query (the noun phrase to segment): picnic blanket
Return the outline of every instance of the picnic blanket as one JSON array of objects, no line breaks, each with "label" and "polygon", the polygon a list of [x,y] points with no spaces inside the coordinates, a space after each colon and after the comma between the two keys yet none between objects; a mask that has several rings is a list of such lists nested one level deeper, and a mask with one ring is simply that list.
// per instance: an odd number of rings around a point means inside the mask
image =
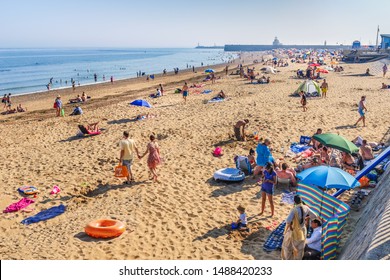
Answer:
[{"label": "picnic blanket", "polygon": [[270,235],[267,239],[263,246],[263,249],[268,252],[280,249],[282,248],[283,239],[286,223],[284,220]]},{"label": "picnic blanket", "polygon": [[3,212],[4,213],[16,212],[24,208],[25,208],[31,204],[34,203],[34,200],[27,198],[22,198],[21,200],[15,203],[10,204]]},{"label": "picnic blanket", "polygon": [[33,216],[27,218],[21,221],[23,222],[20,223],[27,225],[38,222],[43,221],[54,218],[55,217],[64,213],[66,209],[66,207],[65,206],[61,204],[62,205],[52,207],[48,209],[44,210]]}]

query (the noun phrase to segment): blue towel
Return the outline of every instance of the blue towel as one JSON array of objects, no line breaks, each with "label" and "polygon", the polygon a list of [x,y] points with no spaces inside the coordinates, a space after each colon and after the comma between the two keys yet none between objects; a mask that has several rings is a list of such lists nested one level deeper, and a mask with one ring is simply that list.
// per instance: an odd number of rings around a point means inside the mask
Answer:
[{"label": "blue towel", "polygon": [[291,143],[290,150],[295,153],[296,153],[296,154],[304,151],[310,148],[310,146],[306,145],[296,144],[298,143],[293,143],[292,145]]},{"label": "blue towel", "polygon": [[[270,252],[268,251],[281,250],[283,241],[284,237],[284,233],[286,224],[286,221],[283,221],[270,235],[267,239],[263,246],[264,250]],[[310,227],[307,233],[307,238],[308,238],[312,235],[313,231],[314,230]]]},{"label": "blue towel", "polygon": [[201,93],[204,94],[208,94],[212,92],[212,90],[205,90]]},{"label": "blue towel", "polygon": [[62,205],[57,206],[44,210],[33,216],[27,218],[21,221],[23,222],[20,223],[27,225],[34,223],[35,223],[53,218],[64,213],[66,208],[65,206],[61,204]]},{"label": "blue towel", "polygon": [[284,236],[284,232],[286,224],[286,223],[284,220],[270,235],[267,239],[263,246],[263,249],[266,251],[272,251],[283,248],[282,247],[282,245]]}]

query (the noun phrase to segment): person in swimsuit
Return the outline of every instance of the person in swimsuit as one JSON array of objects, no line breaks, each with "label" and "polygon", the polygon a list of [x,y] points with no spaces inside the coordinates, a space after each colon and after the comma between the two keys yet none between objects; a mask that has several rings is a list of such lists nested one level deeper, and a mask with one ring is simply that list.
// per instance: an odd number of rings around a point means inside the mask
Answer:
[{"label": "person in swimsuit", "polygon": [[360,117],[356,123],[353,125],[356,126],[362,119],[363,123],[363,127],[365,127],[365,110],[367,113],[367,108],[365,107],[365,103],[366,97],[364,96],[362,96],[360,101],[359,103],[358,110]]},{"label": "person in swimsuit", "polygon": [[185,83],[182,89],[182,93],[185,104],[186,102],[186,101],[188,94],[188,86],[186,82]]},{"label": "person in swimsuit", "polygon": [[245,127],[249,122],[248,118],[243,120],[239,120],[234,126],[234,133],[237,140],[238,141],[244,141],[246,140],[245,131]]}]

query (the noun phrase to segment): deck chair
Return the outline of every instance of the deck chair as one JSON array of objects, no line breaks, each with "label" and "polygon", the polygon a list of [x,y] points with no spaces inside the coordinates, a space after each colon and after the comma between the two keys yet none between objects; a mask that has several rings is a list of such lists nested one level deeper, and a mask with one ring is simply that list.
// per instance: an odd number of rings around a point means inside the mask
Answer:
[{"label": "deck chair", "polygon": [[283,190],[288,189],[289,191],[293,190],[291,188],[292,183],[291,185],[291,181],[290,179],[282,178],[277,177],[276,187],[281,189]]},{"label": "deck chair", "polygon": [[236,168],[240,170],[246,174],[244,175],[251,175],[253,172],[252,168],[249,161],[247,157],[243,156],[237,156],[235,160],[236,166]]},{"label": "deck chair", "polygon": [[83,133],[85,135],[97,135],[101,134],[101,133],[100,129],[99,131],[90,131],[83,125],[78,125],[79,130],[80,128],[81,133]]}]

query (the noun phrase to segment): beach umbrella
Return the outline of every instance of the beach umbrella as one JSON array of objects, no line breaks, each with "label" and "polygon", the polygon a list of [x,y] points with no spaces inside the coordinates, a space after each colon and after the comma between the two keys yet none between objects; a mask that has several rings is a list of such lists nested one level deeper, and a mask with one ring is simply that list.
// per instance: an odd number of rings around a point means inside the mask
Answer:
[{"label": "beach umbrella", "polygon": [[206,68],[205,73],[213,73],[216,72],[212,69],[207,69]]},{"label": "beach umbrella", "polygon": [[307,169],[296,175],[300,182],[306,185],[312,185],[317,186],[324,189],[329,189],[331,188],[348,190],[360,186],[360,184],[353,176],[339,168],[328,166],[321,165],[323,166],[318,166]]},{"label": "beach umbrella", "polygon": [[335,188],[338,189],[349,190],[360,186],[360,183],[353,176],[339,168],[327,166],[317,166],[305,170],[298,174],[297,173],[297,177],[302,185],[303,184],[315,190],[318,186],[322,191],[320,210],[320,216],[322,215],[323,197],[324,197],[325,189]]},{"label": "beach umbrella", "polygon": [[316,140],[325,146],[329,147],[346,152],[351,154],[359,151],[359,149],[355,144],[343,137],[337,134],[327,133],[329,134],[317,134],[313,136],[313,139]]},{"label": "beach umbrella", "polygon": [[321,65],[317,63],[312,63],[308,65],[312,67],[317,67]]},{"label": "beach umbrella", "polygon": [[139,100],[135,100],[130,103],[130,105],[137,106],[145,107],[149,108],[153,107],[145,100],[137,99]]}]

